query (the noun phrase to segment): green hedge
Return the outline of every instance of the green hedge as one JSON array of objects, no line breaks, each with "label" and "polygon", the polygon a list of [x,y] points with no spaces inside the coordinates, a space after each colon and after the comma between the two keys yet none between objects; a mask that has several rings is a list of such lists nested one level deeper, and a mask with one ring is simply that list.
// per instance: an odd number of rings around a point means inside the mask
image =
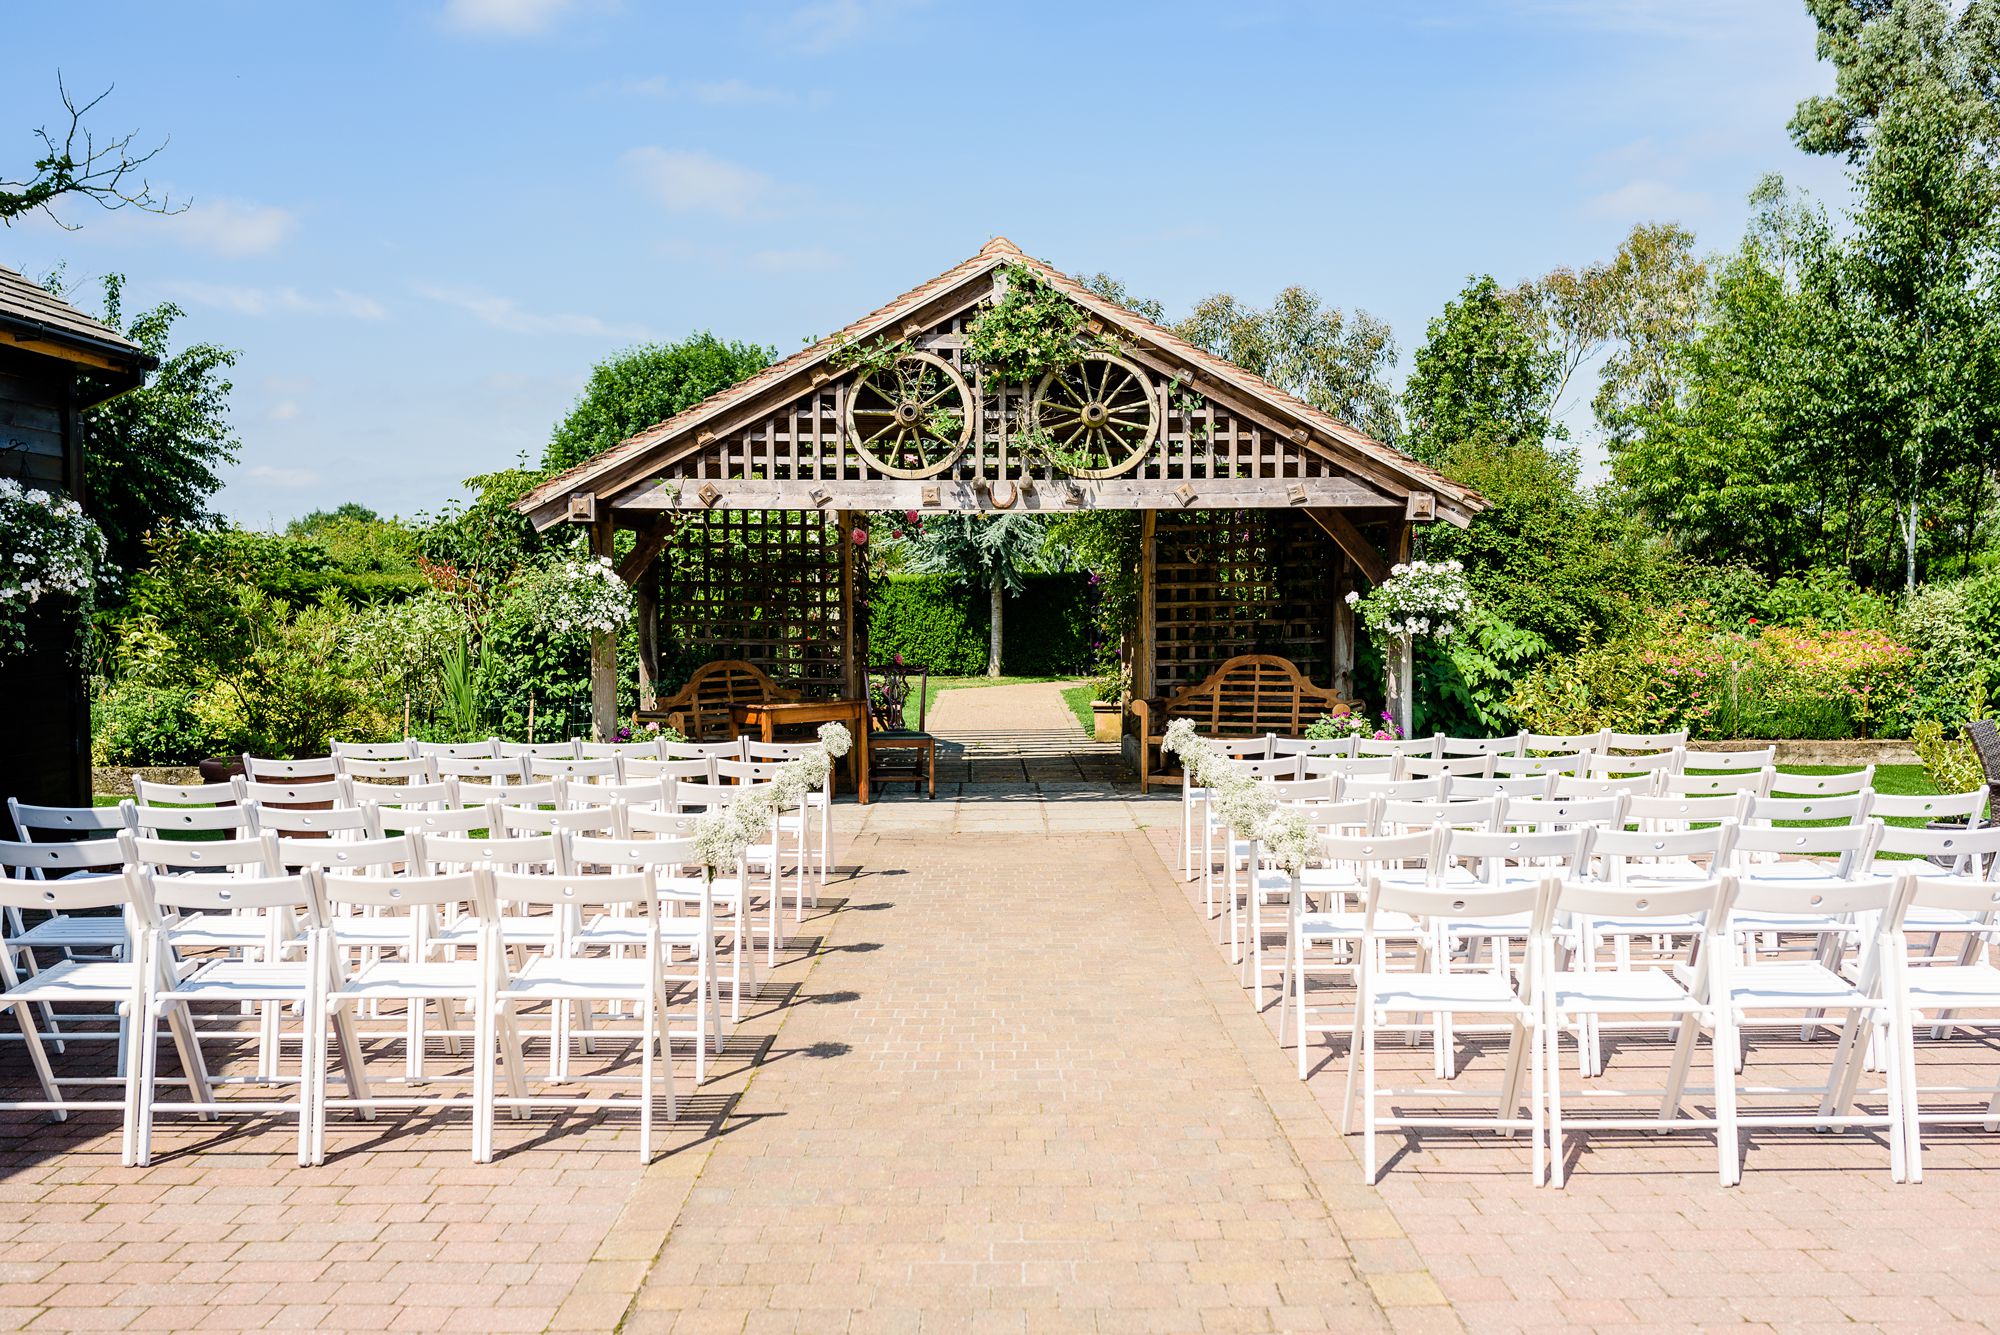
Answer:
[{"label": "green hedge", "polygon": [[[900,653],[905,661],[924,665],[936,676],[968,676],[985,672],[989,637],[988,593],[983,589],[956,583],[947,575],[897,575],[876,583],[871,599],[869,626],[869,656],[875,662],[887,661]],[[1007,675],[1040,676],[1088,673],[1092,659],[1092,586],[1087,573],[1029,575],[1020,594],[1007,596],[1003,608],[1003,670]]]}]

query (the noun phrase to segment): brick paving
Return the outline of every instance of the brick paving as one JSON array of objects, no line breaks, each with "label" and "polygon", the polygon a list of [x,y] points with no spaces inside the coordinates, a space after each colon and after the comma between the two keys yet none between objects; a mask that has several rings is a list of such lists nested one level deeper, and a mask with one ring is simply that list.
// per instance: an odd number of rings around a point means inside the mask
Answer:
[{"label": "brick paving", "polygon": [[[1524,1146],[1477,1135],[1390,1139],[1387,1176],[1370,1188],[1335,1125],[1345,1054],[1328,1042],[1305,1084],[1237,981],[1178,866],[1178,802],[1074,783],[838,808],[841,873],[703,1087],[664,1136],[664,1152],[641,1170],[630,1117],[579,1116],[501,1127],[499,1163],[471,1165],[463,1117],[415,1113],[334,1125],[326,1167],[297,1169],[287,1122],[168,1123],[152,1168],[120,1168],[115,1120],[95,1113],[50,1126],[31,1114],[0,1114],[0,1329],[705,1330],[1511,1330],[1625,1327],[1876,1330],[1992,1328],[2000,1231],[2000,1140],[1975,1131],[1933,1137],[1922,1186],[1892,1187],[1879,1140],[1798,1132],[1756,1137],[1742,1188],[1718,1188],[1706,1137],[1583,1136],[1570,1145],[1571,1183],[1560,1192],[1529,1185]],[[1398,1084],[1428,1080],[1428,1047],[1383,1050]],[[1658,1052],[1630,1042],[1613,1059],[1634,1085],[1651,1077]],[[1467,1083],[1493,1071],[1493,1045],[1466,1041]],[[0,1080],[17,1081],[26,1063],[18,1044],[0,1043]]]},{"label": "brick paving", "polygon": [[1242,1042],[1256,1020],[1234,1009],[1231,981],[1180,908],[1177,893],[1119,802],[1105,804],[1100,830],[1059,835],[1003,831],[936,836],[876,827],[874,808],[847,857],[859,867],[800,1000],[687,1198],[623,1328],[627,1331],[768,1330],[1362,1330],[1388,1327],[1385,1306],[1419,1328],[1442,1317],[1439,1297],[1373,1192],[1313,1170],[1329,1158],[1331,1127],[1269,1046]]},{"label": "brick paving", "polygon": [[[1703,1133],[1571,1135],[1567,1149],[1568,1183],[1560,1190],[1531,1186],[1525,1140],[1438,1131],[1408,1138],[1384,1132],[1381,1196],[1460,1321],[1476,1332],[1627,1327],[1861,1331],[1987,1329],[2000,1325],[1999,1280],[1988,1259],[2000,1251],[2000,1139],[1974,1130],[1927,1131],[1923,1183],[1898,1187],[1889,1180],[1886,1144],[1874,1133],[1759,1132],[1750,1137],[1742,1186],[1717,1185],[1713,1141]],[[1823,1079],[1830,1043],[1801,1044],[1788,1026],[1758,1033],[1746,1078],[1757,1083],[1800,1084]],[[1957,1047],[1920,1051],[1924,1083],[1993,1084],[1993,1045],[1961,1037]],[[1626,1038],[1613,1049],[1606,1079],[1613,1087],[1657,1089],[1666,1054],[1661,1042]],[[1306,1088],[1336,1122],[1346,1073],[1346,1040],[1320,1036]],[[1406,1049],[1393,1041],[1377,1048],[1381,1082],[1400,1087],[1436,1087],[1428,1042]],[[1460,1085],[1494,1089],[1504,1044],[1460,1037]],[[1147,831],[1158,858],[1180,867],[1178,810]],[[1566,1112],[1580,1115],[1572,1095],[1584,1086],[1564,1045]],[[1260,1039],[1276,1048],[1277,1005],[1268,991]],[[1202,922],[1199,881],[1181,889],[1186,912]],[[1340,1173],[1360,1181],[1359,1165],[1346,1141]],[[1240,990],[1237,1005],[1253,1013],[1250,993]],[[1345,1000],[1352,990],[1330,989],[1330,999]],[[1985,1065],[1960,1065],[1969,1051]]]}]

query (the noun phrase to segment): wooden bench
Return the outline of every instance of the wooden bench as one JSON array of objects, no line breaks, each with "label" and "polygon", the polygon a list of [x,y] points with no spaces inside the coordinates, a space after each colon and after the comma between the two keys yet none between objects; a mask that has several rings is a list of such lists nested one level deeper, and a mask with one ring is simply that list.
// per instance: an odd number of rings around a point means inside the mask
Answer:
[{"label": "wooden bench", "polygon": [[1275,655],[1241,655],[1227,660],[1196,685],[1184,688],[1167,697],[1132,702],[1139,729],[1139,775],[1143,794],[1154,776],[1152,759],[1169,723],[1178,718],[1191,719],[1203,735],[1219,737],[1257,736],[1269,733],[1295,737],[1323,715],[1356,711],[1361,703],[1310,683],[1290,660]]},{"label": "wooden bench", "polygon": [[800,700],[800,693],[779,688],[760,668],[743,660],[721,660],[700,666],[678,692],[658,702],[654,709],[638,711],[641,720],[654,720],[676,729],[691,740],[727,739],[736,735],[730,707],[737,704]]}]

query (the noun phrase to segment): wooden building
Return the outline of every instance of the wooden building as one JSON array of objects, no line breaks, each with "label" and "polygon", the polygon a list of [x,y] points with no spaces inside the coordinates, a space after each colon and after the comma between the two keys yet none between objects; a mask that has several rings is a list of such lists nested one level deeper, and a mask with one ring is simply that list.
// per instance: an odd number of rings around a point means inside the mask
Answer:
[{"label": "wooden building", "polygon": [[[638,596],[641,703],[659,682],[661,628],[719,658],[743,658],[809,695],[858,694],[866,647],[848,532],[861,512],[1141,510],[1139,642],[1133,646],[1134,694],[1150,697],[1199,680],[1226,657],[1249,652],[1282,653],[1316,682],[1351,695],[1356,630],[1343,595],[1374,580],[1408,552],[1411,525],[1437,521],[1463,526],[1486,504],[1475,492],[1112,302],[997,237],[967,261],[773,366],[544,483],[519,504],[538,526],[588,525],[593,553],[614,556],[618,529],[637,535],[619,568]],[[1004,385],[966,355],[967,328],[1023,268],[1083,308],[1085,356],[1032,384]],[[701,585],[690,586],[658,559],[675,524],[700,519]],[[601,733],[615,726],[615,640],[601,635],[593,649],[594,723]],[[898,351],[889,362],[854,352],[888,344]],[[1060,437],[1066,456],[1052,463],[1046,443]]]},{"label": "wooden building", "polygon": [[[82,412],[140,384],[157,362],[126,338],[10,269],[0,266],[0,475],[85,499]],[[4,702],[4,722],[0,722],[0,774],[5,792],[30,803],[89,804],[89,709],[85,671],[77,650],[79,629],[75,606],[52,606],[40,603],[28,653],[0,659],[0,702]]]}]

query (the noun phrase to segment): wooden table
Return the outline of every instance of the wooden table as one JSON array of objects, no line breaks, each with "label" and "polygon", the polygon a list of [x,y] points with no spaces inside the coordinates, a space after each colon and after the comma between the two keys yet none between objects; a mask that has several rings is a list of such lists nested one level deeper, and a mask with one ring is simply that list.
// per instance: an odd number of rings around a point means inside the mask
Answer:
[{"label": "wooden table", "polygon": [[731,719],[740,730],[756,729],[764,743],[774,742],[776,728],[839,721],[848,727],[853,742],[848,757],[852,782],[860,804],[870,802],[868,751],[868,716],[864,701],[856,698],[812,701],[756,701],[730,705]]}]

